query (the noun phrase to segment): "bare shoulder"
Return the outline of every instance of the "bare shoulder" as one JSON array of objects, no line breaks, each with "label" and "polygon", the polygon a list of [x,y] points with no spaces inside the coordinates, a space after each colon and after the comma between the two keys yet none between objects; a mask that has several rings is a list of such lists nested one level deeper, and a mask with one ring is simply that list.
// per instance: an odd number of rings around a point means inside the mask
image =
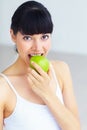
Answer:
[{"label": "bare shoulder", "polygon": [[0,76],[0,106],[3,106],[3,110],[4,108],[7,100],[7,96],[9,93],[7,92],[9,92],[7,88],[7,84],[3,77]]},{"label": "bare shoulder", "polygon": [[5,82],[3,78],[3,77],[0,76],[0,129],[2,129],[3,125],[3,121],[5,108],[7,98],[6,100],[7,95],[6,97],[6,95]]},{"label": "bare shoulder", "polygon": [[71,74],[69,66],[66,62],[62,61],[51,61],[52,64],[54,68],[59,81],[61,89],[63,90],[66,85],[64,84],[66,84],[65,81],[66,83],[68,79],[71,83],[72,82],[71,78]]},{"label": "bare shoulder", "polygon": [[[4,84],[4,81],[2,77],[0,75],[0,116],[1,114],[0,120],[1,124],[3,120],[3,112],[5,108],[5,99],[6,101],[5,94],[5,89],[3,88]],[[0,127],[1,129],[1,125]]]},{"label": "bare shoulder", "polygon": [[64,77],[64,73],[67,74],[65,73],[70,72],[69,66],[66,62],[62,61],[53,61],[51,62],[56,70],[62,74],[62,72]]},{"label": "bare shoulder", "polygon": [[0,76],[0,103],[2,99],[4,102],[4,99],[6,95],[5,96],[6,92],[5,94],[6,91],[5,86],[6,84],[4,78]]}]

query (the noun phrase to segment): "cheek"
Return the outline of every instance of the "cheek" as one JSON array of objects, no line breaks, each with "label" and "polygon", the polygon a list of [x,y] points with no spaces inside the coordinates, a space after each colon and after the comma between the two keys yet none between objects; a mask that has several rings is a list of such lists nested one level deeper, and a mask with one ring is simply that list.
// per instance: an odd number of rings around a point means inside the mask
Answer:
[{"label": "cheek", "polygon": [[46,44],[45,45],[45,49],[49,51],[49,50],[51,47],[51,43],[50,42]]},{"label": "cheek", "polygon": [[26,52],[28,47],[27,48],[27,44],[22,42],[18,42],[17,47],[20,53],[21,52]]},{"label": "cheek", "polygon": [[20,53],[24,51],[25,51],[25,49],[23,45],[21,44],[17,44],[17,48],[19,52]]}]

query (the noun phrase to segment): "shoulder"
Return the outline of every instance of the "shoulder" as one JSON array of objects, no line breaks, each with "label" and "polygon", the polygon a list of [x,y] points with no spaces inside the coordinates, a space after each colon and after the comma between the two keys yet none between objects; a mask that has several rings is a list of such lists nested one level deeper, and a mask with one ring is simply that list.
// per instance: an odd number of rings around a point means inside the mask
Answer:
[{"label": "shoulder", "polygon": [[4,110],[7,100],[7,96],[9,93],[8,94],[7,84],[3,77],[0,76],[0,108],[1,106]]},{"label": "shoulder", "polygon": [[68,64],[66,62],[62,61],[51,61],[52,64],[56,72],[58,73],[62,76],[64,77],[62,78],[66,77],[66,75],[70,74],[70,68]]},{"label": "shoulder", "polygon": [[[6,82],[4,78],[1,76],[0,77],[0,99],[2,95],[4,97],[6,93],[4,92],[6,92],[6,88],[5,85],[6,87]],[[3,99],[3,98],[2,97],[2,99]]]},{"label": "shoulder", "polygon": [[62,61],[61,61],[55,60],[57,61],[51,61],[51,62],[55,69],[59,70],[60,72],[64,71],[62,72],[66,71],[69,71],[69,66],[66,62]]},{"label": "shoulder", "polygon": [[51,61],[51,65],[52,64],[54,69],[57,76],[60,81],[60,83],[62,87],[62,90],[64,86],[65,88],[67,81],[68,81],[72,82],[71,77],[70,67],[69,66],[66,62],[62,61]]},{"label": "shoulder", "polygon": [[4,85],[4,81],[2,77],[0,75],[0,112],[4,110],[5,104],[5,91],[3,87]]}]

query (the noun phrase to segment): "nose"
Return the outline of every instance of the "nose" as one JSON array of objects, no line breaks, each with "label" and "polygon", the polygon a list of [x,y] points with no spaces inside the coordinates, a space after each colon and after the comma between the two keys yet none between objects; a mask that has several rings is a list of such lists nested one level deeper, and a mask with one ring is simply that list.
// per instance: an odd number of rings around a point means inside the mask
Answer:
[{"label": "nose", "polygon": [[42,49],[42,45],[40,41],[34,41],[32,45],[32,49],[36,51],[38,51]]}]

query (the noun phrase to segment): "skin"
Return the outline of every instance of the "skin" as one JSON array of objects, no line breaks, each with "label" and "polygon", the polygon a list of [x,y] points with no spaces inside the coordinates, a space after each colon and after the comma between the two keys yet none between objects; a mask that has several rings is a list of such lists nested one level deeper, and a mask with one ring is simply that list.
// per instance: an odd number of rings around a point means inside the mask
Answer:
[{"label": "skin", "polygon": [[[69,68],[67,64],[61,61],[51,61],[49,62],[53,65],[52,66],[50,65],[48,73],[45,73],[37,64],[33,63],[32,63],[35,68],[39,73],[38,73],[34,70],[30,68],[29,64],[29,59],[30,59],[29,55],[36,54],[42,54],[46,56],[50,49],[51,45],[51,35],[49,34],[44,34],[26,35],[22,35],[19,31],[15,36],[14,34],[12,30],[9,32],[11,33],[11,37],[13,41],[16,45],[19,53],[19,56],[16,62],[7,68],[3,73],[8,76],[9,79],[15,88],[19,95],[23,97],[25,99],[34,103],[45,105],[47,105],[49,109],[52,113],[59,125],[62,130],[80,130],[80,127],[78,110],[73,90],[73,88],[71,76]],[[15,109],[16,101],[16,96],[4,79],[0,76],[0,92],[2,92],[0,95],[0,130],[2,130],[3,124],[3,119],[10,116],[14,110]],[[56,73],[56,74],[64,100],[64,105],[62,104],[56,95],[56,84],[53,76],[51,67],[53,66]]]}]

